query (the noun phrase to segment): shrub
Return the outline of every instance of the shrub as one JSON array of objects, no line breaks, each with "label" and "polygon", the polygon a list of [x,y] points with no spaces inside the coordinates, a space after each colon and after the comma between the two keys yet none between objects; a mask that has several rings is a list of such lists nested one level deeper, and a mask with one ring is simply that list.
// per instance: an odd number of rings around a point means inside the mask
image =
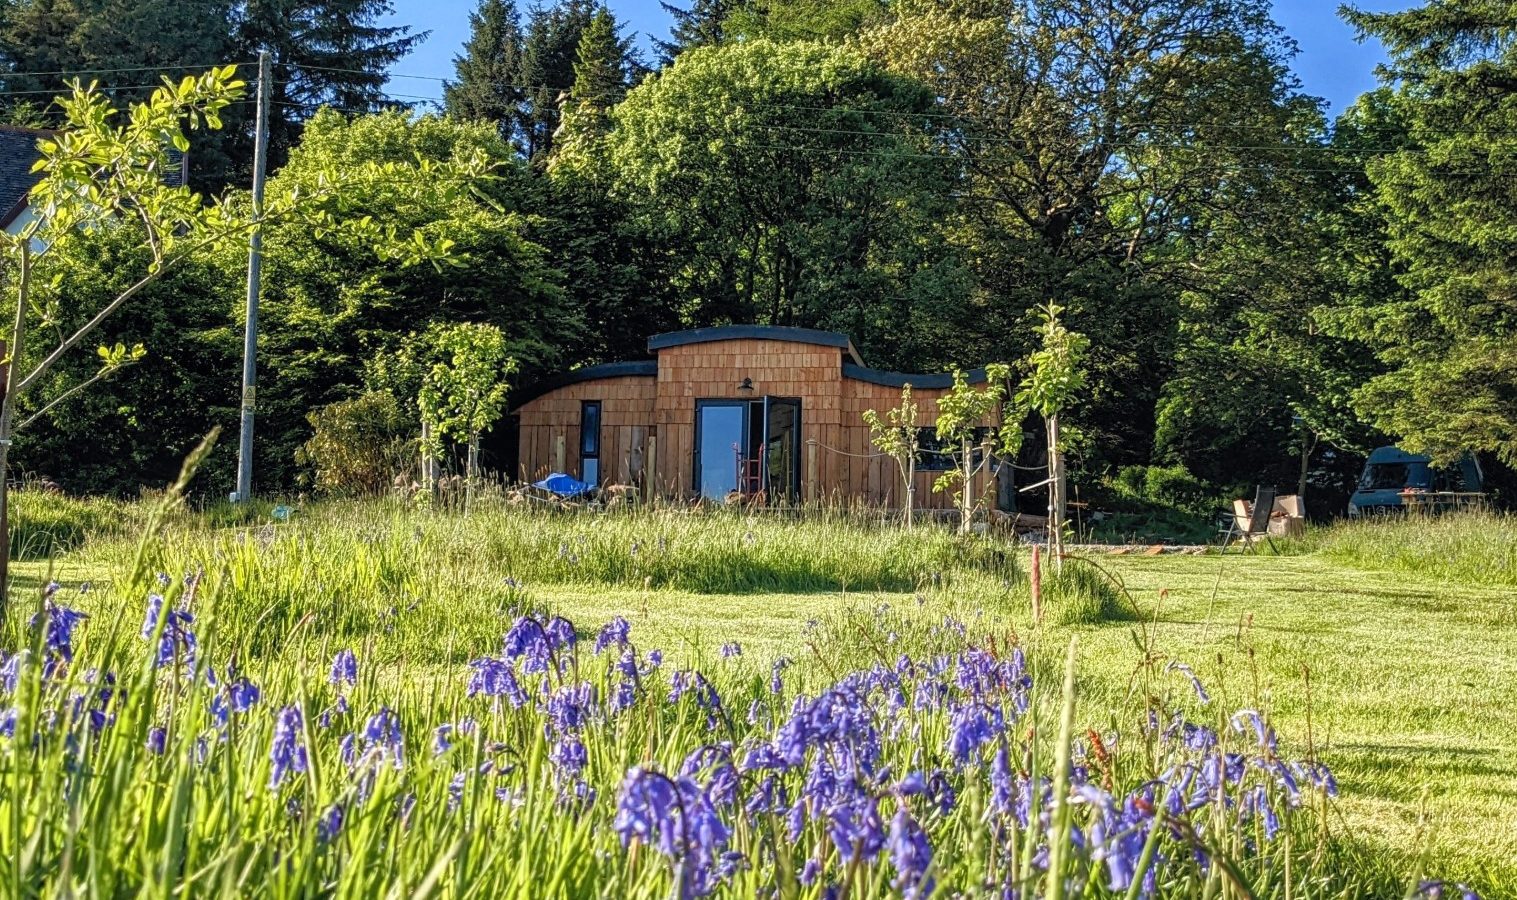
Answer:
[{"label": "shrub", "polygon": [[1191,474],[1183,465],[1168,466],[1133,466],[1121,469],[1109,484],[1113,491],[1124,498],[1206,516],[1218,506],[1217,489]]},{"label": "shrub", "polygon": [[384,493],[392,486],[395,476],[408,468],[413,448],[408,437],[412,426],[392,395],[381,392],[368,392],[354,399],[330,404],[309,414],[308,419],[314,430],[313,435],[297,453],[297,463],[311,467],[312,486],[320,493],[336,496],[370,496]]}]

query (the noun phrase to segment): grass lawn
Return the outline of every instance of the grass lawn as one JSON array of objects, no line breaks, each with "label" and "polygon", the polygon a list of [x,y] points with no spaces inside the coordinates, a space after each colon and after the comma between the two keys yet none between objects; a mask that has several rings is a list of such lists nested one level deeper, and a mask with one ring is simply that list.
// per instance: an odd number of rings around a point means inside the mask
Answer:
[{"label": "grass lawn", "polygon": [[[1122,581],[1145,621],[1100,623],[1034,630],[1023,598],[989,578],[964,579],[934,591],[979,629],[1000,635],[1015,630],[1046,670],[1077,634],[1082,691],[1078,727],[1132,729],[1134,677],[1144,658],[1134,634],[1146,634],[1154,652],[1192,664],[1218,709],[1266,706],[1285,744],[1313,748],[1336,773],[1342,791],[1329,826],[1348,841],[1394,861],[1409,877],[1422,870],[1483,887],[1489,898],[1517,888],[1517,605],[1512,589],[1446,582],[1407,571],[1377,571],[1350,565],[1322,552],[1297,556],[1105,556],[1094,560]],[[808,655],[808,621],[837,611],[851,602],[913,606],[916,594],[910,591],[760,590],[727,593],[613,583],[579,583],[543,574],[525,588],[531,599],[587,626],[625,615],[648,646],[661,646],[674,657],[709,658],[725,642],[741,642],[745,663],[764,673],[774,657]],[[414,642],[399,628],[363,635],[370,646],[414,659],[431,649],[441,665],[466,656],[505,627],[488,605],[449,610],[452,597],[478,593],[510,570],[482,538],[474,557],[404,584],[399,597],[417,596],[429,626]],[[87,547],[49,563],[23,563],[19,592],[31,595],[48,571],[64,584],[107,581],[122,564],[121,549]],[[463,647],[449,657],[435,652],[456,642]]]}]

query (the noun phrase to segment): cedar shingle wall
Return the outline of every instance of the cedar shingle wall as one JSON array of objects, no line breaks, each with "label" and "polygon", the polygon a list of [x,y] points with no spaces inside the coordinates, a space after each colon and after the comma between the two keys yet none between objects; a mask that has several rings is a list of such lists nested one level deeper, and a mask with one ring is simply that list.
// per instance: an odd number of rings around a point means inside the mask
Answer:
[{"label": "cedar shingle wall", "polygon": [[[801,399],[802,440],[816,439],[829,445],[839,441],[842,380],[842,349],[795,342],[754,339],[718,341],[667,348],[659,351],[658,394],[654,420],[658,428],[658,485],[666,495],[684,497],[693,495],[694,423],[697,399],[757,399],[766,395]],[[751,394],[738,391],[744,377],[753,380]],[[818,483],[829,484],[825,473],[818,472]],[[805,450],[803,445],[802,470],[805,479]]]}]

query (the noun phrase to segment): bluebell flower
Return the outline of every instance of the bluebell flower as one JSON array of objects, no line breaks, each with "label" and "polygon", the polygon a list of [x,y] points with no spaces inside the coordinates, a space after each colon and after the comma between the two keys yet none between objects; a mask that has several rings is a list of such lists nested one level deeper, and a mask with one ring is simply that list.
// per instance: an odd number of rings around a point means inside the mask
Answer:
[{"label": "bluebell flower", "polygon": [[166,746],[167,734],[166,729],[160,726],[154,726],[149,731],[145,745],[147,750],[154,755],[163,755],[166,750]]},{"label": "bluebell flower", "polygon": [[319,840],[324,843],[332,841],[340,832],[344,821],[344,807],[338,803],[333,803],[316,819],[316,827]]},{"label": "bluebell flower", "polygon": [[902,803],[892,821],[888,842],[891,862],[897,874],[891,884],[907,900],[916,900],[930,896],[936,885],[929,873],[933,856],[930,844],[924,831],[909,814],[906,806]]},{"label": "bluebell flower", "polygon": [[572,648],[576,644],[577,635],[571,622],[561,617],[555,616],[550,618],[543,630],[549,639],[552,649],[557,650]]},{"label": "bluebell flower", "polygon": [[820,861],[813,857],[808,859],[803,865],[798,877],[801,884],[809,886],[815,882],[822,871],[822,865]]},{"label": "bluebell flower", "polygon": [[651,649],[646,654],[646,659],[648,664],[651,669],[656,669],[660,668],[663,662],[663,654],[661,650],[657,649]]},{"label": "bluebell flower", "polygon": [[1265,723],[1261,715],[1256,710],[1246,709],[1235,713],[1231,720],[1231,724],[1234,730],[1239,733],[1245,733],[1247,727],[1251,727],[1255,734],[1258,746],[1272,754],[1278,752],[1277,740],[1274,730]]},{"label": "bluebell flower", "polygon": [[141,633],[142,639],[151,641],[157,636],[158,642],[156,665],[160,667],[176,662],[193,666],[197,644],[196,637],[190,626],[194,623],[194,616],[184,609],[167,610],[165,598],[159,594],[150,594]]},{"label": "bluebell flower", "polygon": [[302,715],[298,706],[291,705],[284,708],[277,714],[270,753],[271,765],[269,788],[276,789],[289,774],[306,772],[308,764],[307,750],[304,744]]},{"label": "bluebell flower", "polygon": [[509,660],[522,659],[522,671],[529,674],[546,671],[552,655],[552,640],[542,624],[530,616],[522,616],[517,618],[512,627],[505,636],[503,654]]},{"label": "bluebell flower", "polygon": [[[74,630],[89,616],[85,613],[49,602],[45,604],[44,612],[40,615],[45,618],[44,646],[47,652],[65,661],[71,662],[74,657],[72,642]],[[32,624],[36,625],[38,617],[34,617]]]},{"label": "bluebell flower", "polygon": [[519,708],[527,702],[527,696],[520,686],[509,663],[493,658],[483,658],[472,661],[469,665],[473,670],[468,683],[468,696],[477,696],[504,697],[513,708]]},{"label": "bluebell flower", "polygon": [[720,649],[720,653],[723,658],[732,658],[742,656],[742,649],[740,644],[736,642],[729,642],[723,644]]},{"label": "bluebell flower", "polygon": [[404,762],[404,745],[403,736],[398,716],[387,707],[382,706],[366,723],[362,736],[366,743],[366,753],[374,753],[378,758],[391,760],[395,768],[401,768]]},{"label": "bluebell flower", "polygon": [[1444,900],[1447,895],[1452,892],[1457,892],[1462,900],[1480,900],[1480,896],[1476,891],[1464,884],[1458,884],[1450,885],[1445,881],[1432,880],[1421,882],[1413,896],[1427,898],[1431,900]]},{"label": "bluebell flower", "polygon": [[590,714],[595,702],[595,693],[593,685],[585,682],[564,685],[548,697],[542,708],[550,724],[560,733],[576,731],[584,727],[589,722]]},{"label": "bluebell flower", "polygon": [[947,773],[941,769],[936,769],[929,778],[927,796],[936,805],[940,815],[946,816],[954,809],[956,802],[956,793]]},{"label": "bluebell flower", "polygon": [[789,657],[781,657],[774,660],[771,668],[770,693],[777,695],[782,693],[783,689],[782,671],[793,663]]},{"label": "bluebell flower", "polygon": [[219,690],[210,702],[210,710],[217,726],[225,726],[233,713],[241,714],[245,713],[258,703],[261,695],[259,689],[244,677],[226,683],[223,689]]},{"label": "bluebell flower", "polygon": [[958,705],[951,714],[947,749],[953,759],[961,765],[967,764],[978,755],[979,748],[996,737],[1005,728],[998,713],[977,702]]},{"label": "bluebell flower", "polygon": [[549,758],[567,780],[576,780],[588,763],[588,753],[582,740],[576,734],[568,734],[553,744],[549,752]]},{"label": "bluebell flower", "polygon": [[344,683],[351,685],[356,684],[358,663],[354,652],[350,649],[343,649],[336,654],[332,661],[328,680],[330,684],[337,685]]},{"label": "bluebell flower", "polygon": [[630,636],[630,624],[625,618],[617,616],[600,630],[593,647],[593,651],[597,656],[612,646],[624,647],[628,644]]},{"label": "bluebell flower", "polygon": [[613,825],[626,847],[636,840],[654,847],[672,862],[676,875],[676,893],[681,898],[706,896],[718,887],[722,879],[735,870],[741,859],[727,853],[730,833],[707,794],[693,780],[683,777],[676,780],[649,769],[633,768],[623,784]]},{"label": "bluebell flower", "polygon": [[18,716],[18,711],[15,707],[11,707],[0,710],[0,735],[8,739],[14,739]]},{"label": "bluebell flower", "polygon": [[886,832],[884,824],[879,815],[878,802],[875,798],[866,794],[859,794],[847,801],[834,804],[827,811],[828,833],[836,846],[843,861],[850,863],[856,860],[873,861],[884,848],[886,841]]},{"label": "bluebell flower", "polygon": [[0,685],[6,693],[15,693],[18,687],[25,668],[30,658],[30,650],[23,649],[8,657],[0,668]]}]

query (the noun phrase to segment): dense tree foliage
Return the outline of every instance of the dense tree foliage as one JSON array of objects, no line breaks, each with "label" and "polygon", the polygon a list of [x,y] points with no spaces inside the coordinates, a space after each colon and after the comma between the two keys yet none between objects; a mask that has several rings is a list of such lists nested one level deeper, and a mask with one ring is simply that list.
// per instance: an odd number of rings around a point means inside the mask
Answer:
[{"label": "dense tree foliage", "polygon": [[[143,99],[158,82],[158,74],[178,75],[216,65],[251,64],[263,50],[270,54],[274,67],[270,112],[270,159],[278,167],[298,140],[303,122],[325,104],[352,112],[376,111],[390,105],[382,91],[388,67],[407,54],[424,35],[382,21],[392,10],[389,0],[210,0],[10,0],[0,15],[0,99],[9,118],[54,125],[60,120],[47,101],[68,74],[95,79],[119,102]],[[244,183],[252,168],[254,104],[248,99],[226,110],[226,130],[202,136],[193,144],[194,178],[198,185],[220,189],[232,181]],[[251,81],[255,70],[241,73]]]},{"label": "dense tree foliage", "polygon": [[1396,87],[1380,97],[1384,119],[1375,132],[1386,151],[1367,157],[1366,167],[1386,229],[1386,244],[1407,294],[1395,291],[1369,297],[1348,322],[1348,331],[1372,344],[1389,369],[1356,392],[1356,409],[1381,430],[1401,436],[1406,445],[1448,460],[1473,447],[1494,452],[1509,463],[1517,463],[1517,277],[1512,248],[1517,245],[1517,210],[1513,203],[1512,153],[1517,147],[1517,32],[1512,31],[1511,4],[1492,0],[1448,0],[1400,13],[1349,13],[1350,22],[1385,44],[1392,58],[1386,76]]},{"label": "dense tree foliage", "polygon": [[[920,372],[1031,358],[1041,310],[1058,305],[1070,330],[1089,338],[1078,399],[1060,409],[1073,488],[1173,482],[1231,490],[1253,482],[1342,484],[1365,449],[1395,440],[1446,459],[1470,449],[1517,460],[1517,359],[1509,252],[1514,221],[1505,156],[1517,123],[1517,50],[1497,0],[1447,0],[1402,13],[1345,15],[1393,53],[1384,84],[1331,122],[1290,72],[1295,46],[1272,21],[1267,0],[701,0],[669,7],[676,21],[651,74],[611,10],[591,0],[563,0],[520,8],[511,0],[479,0],[444,94],[447,119],[390,110],[383,73],[421,37],[384,20],[386,0],[330,0],[293,7],[278,1],[14,0],[0,17],[0,72],[10,119],[46,121],[33,71],[185,66],[272,50],[276,68],[276,196],[311,190],[354,163],[382,163],[400,179],[427,178],[426,190],[395,192],[376,180],[345,191],[337,215],[453,241],[454,265],[396,270],[350,234],[307,220],[269,232],[259,471],[265,484],[296,485],[311,411],[363,396],[365,361],[438,322],[497,326],[527,381],[562,367],[642,357],[650,333],[718,323],[774,323],[847,331],[874,365]],[[58,409],[19,452],[78,489],[127,489],[162,478],[193,435],[233,414],[242,254],[233,252],[168,277],[104,338],[174,348]],[[102,233],[59,269],[68,290],[109,292],[132,242]],[[196,179],[214,185],[247,168],[250,104],[228,108],[229,141],[195,144]],[[428,178],[429,164],[469,157],[489,164],[487,179]],[[109,435],[85,447],[69,438],[80,429]],[[175,418],[164,392],[195,413]]]}]

